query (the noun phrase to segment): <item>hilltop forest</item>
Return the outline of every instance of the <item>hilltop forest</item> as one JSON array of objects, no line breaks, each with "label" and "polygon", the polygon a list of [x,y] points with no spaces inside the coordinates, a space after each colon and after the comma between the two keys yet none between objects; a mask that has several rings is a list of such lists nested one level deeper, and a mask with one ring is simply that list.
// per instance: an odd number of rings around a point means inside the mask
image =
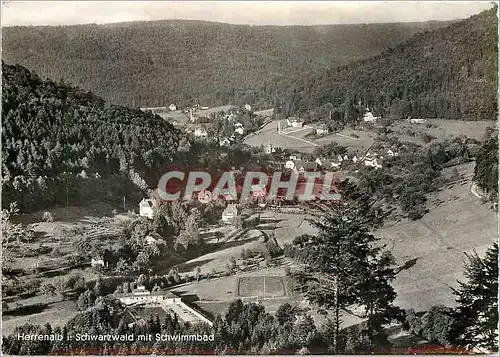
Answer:
[{"label": "hilltop forest", "polygon": [[498,43],[496,7],[441,29],[417,34],[407,41],[387,50],[376,56],[329,70],[323,74],[309,76],[285,83],[275,84],[275,87],[287,88],[284,95],[278,89],[274,98],[276,110],[283,116],[300,115],[311,121],[324,121],[331,117],[348,122],[353,121],[360,117],[360,112],[368,107],[377,114],[398,119],[410,117],[417,118],[439,118],[473,120],[494,120],[497,116],[497,79]]},{"label": "hilltop forest", "polygon": [[116,106],[106,106],[103,100],[89,92],[61,83],[41,79],[34,73],[19,65],[12,66],[2,63],[2,189],[2,203],[5,208],[12,202],[17,202],[21,209],[29,211],[52,204],[64,204],[98,197],[102,198],[114,191],[126,195],[134,191],[132,182],[127,175],[131,175],[140,187],[140,180],[136,173],[152,171],[154,167],[165,167],[170,164],[178,149],[189,144],[179,131],[158,116],[135,109]]},{"label": "hilltop forest", "polygon": [[203,105],[250,104],[257,108],[267,108],[273,105],[272,94],[283,88],[274,86],[272,79],[292,81],[309,73],[316,73],[374,55],[407,39],[416,33],[446,26],[448,22],[307,26],[259,26],[237,25],[198,21],[154,21],[100,25],[89,25],[46,27],[3,27],[3,59],[10,64],[21,64],[39,73],[42,78],[62,79],[97,94],[109,103],[136,107],[168,106],[171,102],[181,107],[195,103]]}]

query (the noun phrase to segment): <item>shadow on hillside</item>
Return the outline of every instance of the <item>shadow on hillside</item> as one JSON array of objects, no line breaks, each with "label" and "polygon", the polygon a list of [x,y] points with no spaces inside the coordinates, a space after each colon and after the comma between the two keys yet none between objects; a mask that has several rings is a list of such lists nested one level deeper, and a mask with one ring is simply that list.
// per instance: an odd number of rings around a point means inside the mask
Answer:
[{"label": "shadow on hillside", "polygon": [[[199,260],[192,262],[187,262],[179,264],[176,266],[179,270],[179,273],[183,273],[192,272],[194,273],[194,269],[198,266],[201,266],[214,260],[213,258],[208,258],[210,259]],[[202,274],[204,273],[202,270]]]}]

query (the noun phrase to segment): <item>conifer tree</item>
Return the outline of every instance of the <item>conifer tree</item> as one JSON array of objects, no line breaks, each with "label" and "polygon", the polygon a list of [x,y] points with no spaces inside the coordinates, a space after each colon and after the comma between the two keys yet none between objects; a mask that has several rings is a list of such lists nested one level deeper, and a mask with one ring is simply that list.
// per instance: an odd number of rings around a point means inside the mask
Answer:
[{"label": "conifer tree", "polygon": [[458,322],[456,327],[452,333],[457,345],[470,349],[477,348],[486,349],[492,352],[498,351],[498,244],[496,243],[489,249],[483,259],[476,253],[467,256],[468,260],[465,269],[466,282],[459,282],[459,287],[454,292],[458,306],[455,311],[456,318]]}]

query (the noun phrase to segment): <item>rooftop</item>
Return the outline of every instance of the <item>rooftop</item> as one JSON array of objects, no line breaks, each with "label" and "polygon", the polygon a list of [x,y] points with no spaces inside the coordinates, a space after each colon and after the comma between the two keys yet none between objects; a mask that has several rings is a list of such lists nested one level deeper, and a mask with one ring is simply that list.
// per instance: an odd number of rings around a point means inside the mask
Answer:
[{"label": "rooftop", "polygon": [[163,291],[161,291],[149,292],[149,290],[143,289],[133,289],[132,292],[128,293],[114,293],[113,296],[117,298],[124,297],[133,297],[143,295],[147,295],[143,292],[148,292],[147,296],[164,296],[167,298],[179,298],[179,296],[172,292],[167,290]]}]

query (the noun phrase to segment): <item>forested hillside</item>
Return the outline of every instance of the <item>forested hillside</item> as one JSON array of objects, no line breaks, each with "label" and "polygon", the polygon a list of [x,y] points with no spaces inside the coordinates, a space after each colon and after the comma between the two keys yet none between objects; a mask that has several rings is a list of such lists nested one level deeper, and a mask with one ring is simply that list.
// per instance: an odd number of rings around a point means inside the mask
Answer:
[{"label": "forested hillside", "polygon": [[[305,73],[313,73],[374,55],[409,38],[417,32],[444,27],[450,22],[349,25],[304,26],[259,26],[237,25],[197,21],[155,21],[101,25],[89,25],[46,27],[12,27],[3,29],[3,59],[10,64],[21,64],[37,72],[44,78],[62,79],[95,93],[111,103],[132,106],[164,106],[173,103],[182,106],[196,102],[202,105],[239,104],[248,102],[258,108],[272,105],[270,92],[275,92],[269,80],[275,78],[293,80],[303,77]],[[268,91],[259,89],[269,87]]]},{"label": "forested hillside", "polygon": [[498,42],[496,9],[494,8],[454,24],[448,27],[434,31],[417,34],[407,41],[376,56],[330,70],[322,75],[303,78],[281,85],[288,90],[284,98],[276,103],[282,115],[286,116],[299,113],[308,116],[313,120],[324,120],[331,111],[339,118],[346,120],[354,120],[360,115],[359,110],[368,107],[378,114],[400,118],[412,117],[417,118],[447,118],[473,120],[495,119],[497,115],[497,80]]},{"label": "forested hillside", "polygon": [[2,205],[6,205],[16,200],[24,210],[36,209],[51,204],[63,204],[117,193],[127,195],[131,181],[127,178],[132,168],[136,172],[147,172],[153,170],[153,161],[156,167],[167,167],[183,140],[181,133],[159,117],[136,109],[114,106],[106,106],[103,100],[90,93],[77,88],[40,79],[36,74],[19,65],[12,66],[2,63],[2,164],[3,182]]}]

